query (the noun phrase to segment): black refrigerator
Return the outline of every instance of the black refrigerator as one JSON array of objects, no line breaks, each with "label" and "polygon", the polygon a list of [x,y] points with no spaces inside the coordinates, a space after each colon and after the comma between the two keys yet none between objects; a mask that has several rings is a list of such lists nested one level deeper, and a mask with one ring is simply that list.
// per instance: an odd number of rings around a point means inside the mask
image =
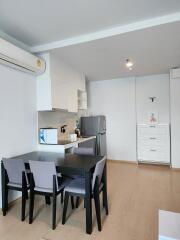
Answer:
[{"label": "black refrigerator", "polygon": [[85,137],[92,136],[96,136],[96,151],[97,155],[102,156],[106,155],[107,151],[106,150],[106,120],[105,116],[99,115],[101,116],[97,116],[81,117],[80,125],[81,127],[81,135]]}]

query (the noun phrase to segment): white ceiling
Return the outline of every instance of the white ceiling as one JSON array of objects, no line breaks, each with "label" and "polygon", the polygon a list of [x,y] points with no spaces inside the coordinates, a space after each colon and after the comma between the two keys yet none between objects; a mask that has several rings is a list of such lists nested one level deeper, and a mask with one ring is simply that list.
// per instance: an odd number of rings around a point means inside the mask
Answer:
[{"label": "white ceiling", "polygon": [[[20,0],[0,0],[0,36],[7,39],[9,34],[9,40],[25,48],[35,52],[50,50],[59,57],[86,75],[89,80],[95,80],[108,79],[128,76],[167,73],[169,68],[180,66],[180,0],[77,0],[32,0],[28,1]],[[126,69],[125,64],[126,57],[132,59],[135,64],[131,72]]]},{"label": "white ceiling", "polygon": [[[180,22],[167,24],[123,34],[103,39],[57,49],[51,51],[80,71],[85,73],[89,80],[99,80],[115,78],[127,76],[167,73],[170,68],[180,66]],[[129,71],[125,66],[125,62],[126,58],[130,58],[134,63],[133,71]]]},{"label": "white ceiling", "polygon": [[160,16],[180,11],[180,0],[32,0],[28,1],[20,0],[0,0],[0,29],[15,38],[30,46],[35,46],[76,36],[102,30],[113,27]]}]

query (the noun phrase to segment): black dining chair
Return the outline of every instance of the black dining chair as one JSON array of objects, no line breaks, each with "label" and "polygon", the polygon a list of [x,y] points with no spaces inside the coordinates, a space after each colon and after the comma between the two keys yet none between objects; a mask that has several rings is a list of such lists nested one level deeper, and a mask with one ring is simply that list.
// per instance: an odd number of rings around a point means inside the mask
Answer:
[{"label": "black dining chair", "polygon": [[2,159],[4,171],[4,180],[3,178],[4,183],[3,185],[5,189],[2,189],[3,193],[3,205],[2,209],[3,213],[3,216],[5,216],[8,210],[8,192],[9,190],[13,190],[22,192],[22,199],[21,216],[21,220],[24,221],[25,219],[25,213],[26,203],[26,199],[28,199],[29,182],[28,180],[27,173],[25,167],[25,165],[22,159],[8,159],[4,158]]},{"label": "black dining chair", "polygon": [[78,147],[76,147],[73,149],[73,153],[75,154],[82,155],[90,155],[95,156],[96,154],[96,139],[90,139],[90,140],[83,142],[78,145]]},{"label": "black dining chair", "polygon": [[[91,156],[95,156],[96,154],[96,139],[92,139],[86,142],[80,143],[78,147],[74,147],[73,152],[73,154],[82,155]],[[80,198],[78,195],[76,198],[76,208],[80,207],[79,206]],[[71,177],[74,179],[76,179],[80,177],[79,175],[72,175]]]},{"label": "black dining chair", "polygon": [[[97,222],[98,226],[98,230],[101,231],[102,228],[101,223],[100,203],[99,195],[103,189],[104,185],[102,181],[102,177],[106,161],[106,157],[103,157],[96,165],[93,175],[92,184],[92,192],[91,197],[94,198],[96,214]],[[66,215],[68,203],[69,196],[76,196],[83,197],[85,202],[86,202],[85,195],[86,197],[85,186],[85,179],[83,178],[78,178],[73,180],[72,180],[68,186],[64,188],[65,193],[65,197],[64,204],[63,213],[62,224],[65,224],[66,219]],[[107,192],[105,198],[103,202],[106,212],[107,215],[108,213],[108,207]],[[86,208],[86,203],[85,206]]]},{"label": "black dining chair", "polygon": [[52,162],[29,161],[30,168],[31,172],[30,177],[30,195],[29,216],[29,223],[30,225],[33,221],[34,200],[36,194],[41,195],[42,195],[48,198],[52,197],[52,229],[56,229],[56,205],[57,195],[59,194],[63,194],[63,191],[66,186],[70,183],[71,179],[67,179],[62,177],[58,177],[56,170],[55,164],[56,163]]}]

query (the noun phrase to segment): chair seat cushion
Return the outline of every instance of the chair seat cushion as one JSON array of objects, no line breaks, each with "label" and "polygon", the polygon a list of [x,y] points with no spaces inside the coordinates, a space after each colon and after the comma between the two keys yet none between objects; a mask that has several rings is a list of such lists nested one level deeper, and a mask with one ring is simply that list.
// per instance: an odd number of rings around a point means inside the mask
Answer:
[{"label": "chair seat cushion", "polygon": [[35,187],[34,190],[40,192],[49,193],[53,193],[53,189],[49,188]]},{"label": "chair seat cushion", "polygon": [[[22,188],[22,185],[20,184],[10,182],[6,184],[8,185],[7,186],[11,187]],[[29,184],[27,186],[29,189]]]},{"label": "chair seat cushion", "polygon": [[94,150],[94,148],[88,147],[77,147],[79,148],[74,148],[74,154],[81,155],[91,155],[91,156],[95,155]]},{"label": "chair seat cushion", "polygon": [[[68,179],[67,177],[67,179],[63,177],[58,177],[58,187],[57,192],[61,191],[63,189],[70,184],[71,180],[72,179]],[[53,192],[53,188],[45,188],[35,187],[34,190],[40,192],[54,193]]]},{"label": "chair seat cushion", "polygon": [[[70,193],[73,193],[79,195],[77,194],[84,195],[85,195],[85,178],[77,178],[73,180],[72,179],[69,185],[66,186],[64,190]],[[103,187],[103,183],[101,183],[99,187],[99,191],[101,191]]]},{"label": "chair seat cushion", "polygon": [[70,192],[68,193],[73,193],[83,195],[85,195],[85,180],[82,178],[77,178],[73,180],[72,180],[69,185],[65,187],[65,191]]},{"label": "chair seat cushion", "polygon": [[64,177],[68,178],[72,180],[78,178],[85,178],[83,176],[76,174],[72,174],[70,175],[61,175]]},{"label": "chair seat cushion", "polygon": [[69,178],[61,177],[62,178],[58,178],[58,184],[64,188],[66,187],[71,183],[72,179],[73,178]]},{"label": "chair seat cushion", "polygon": [[57,173],[57,177],[62,177],[62,174],[61,173]]}]

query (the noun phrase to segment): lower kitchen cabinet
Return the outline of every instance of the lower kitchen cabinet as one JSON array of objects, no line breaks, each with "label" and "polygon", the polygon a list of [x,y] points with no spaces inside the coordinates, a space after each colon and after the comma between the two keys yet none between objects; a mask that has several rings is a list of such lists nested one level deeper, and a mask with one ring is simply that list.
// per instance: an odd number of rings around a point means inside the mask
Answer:
[{"label": "lower kitchen cabinet", "polygon": [[154,125],[144,124],[138,124],[137,127],[137,153],[138,161],[140,162],[155,163],[170,164],[170,131],[169,124],[158,124]]}]

